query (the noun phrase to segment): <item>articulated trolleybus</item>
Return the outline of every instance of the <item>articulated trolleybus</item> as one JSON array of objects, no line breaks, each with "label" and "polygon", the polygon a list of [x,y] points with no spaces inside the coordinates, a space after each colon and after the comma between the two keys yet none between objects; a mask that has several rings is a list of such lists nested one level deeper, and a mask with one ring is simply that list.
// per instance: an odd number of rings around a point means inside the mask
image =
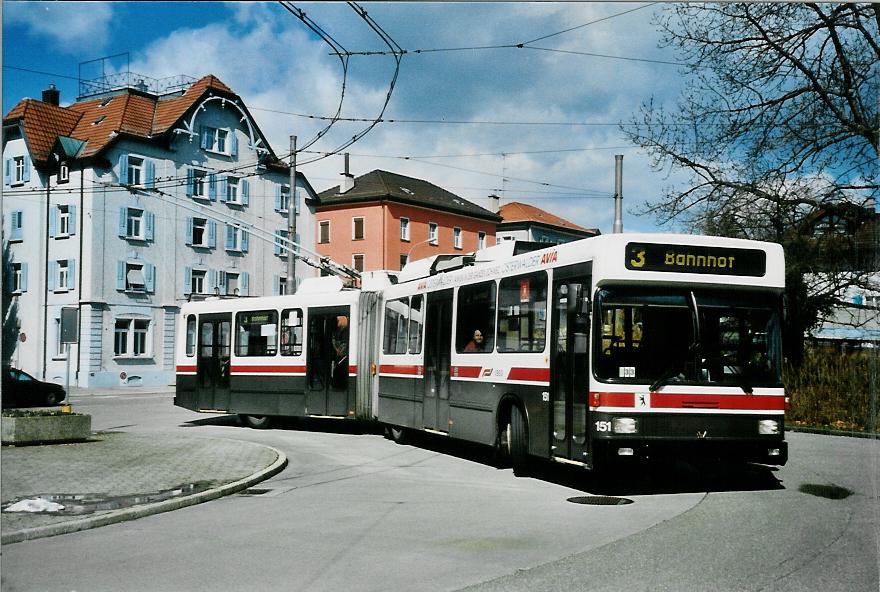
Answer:
[{"label": "articulated trolleybus", "polygon": [[441,255],[409,263],[398,275],[365,277],[360,289],[346,289],[329,278],[308,279],[294,296],[192,302],[181,307],[175,404],[194,410],[238,413],[253,427],[264,426],[272,416],[334,416],[379,421],[396,440],[412,430],[422,430],[497,447],[520,473],[535,456],[592,468],[637,458],[654,458],[662,455],[701,456],[783,465],[787,459],[784,425],[785,396],[781,382],[781,325],[784,260],[780,245],[727,238],[663,234],[613,234],[537,249],[510,240],[473,254]]}]

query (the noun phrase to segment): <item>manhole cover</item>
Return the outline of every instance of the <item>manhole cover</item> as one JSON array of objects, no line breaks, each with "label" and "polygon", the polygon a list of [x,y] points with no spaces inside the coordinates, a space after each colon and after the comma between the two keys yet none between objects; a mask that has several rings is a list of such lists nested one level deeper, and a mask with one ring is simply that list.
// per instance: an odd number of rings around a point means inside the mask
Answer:
[{"label": "manhole cover", "polygon": [[632,504],[633,500],[625,498],[606,496],[579,496],[568,498],[567,501],[575,504],[592,505],[611,506]]}]

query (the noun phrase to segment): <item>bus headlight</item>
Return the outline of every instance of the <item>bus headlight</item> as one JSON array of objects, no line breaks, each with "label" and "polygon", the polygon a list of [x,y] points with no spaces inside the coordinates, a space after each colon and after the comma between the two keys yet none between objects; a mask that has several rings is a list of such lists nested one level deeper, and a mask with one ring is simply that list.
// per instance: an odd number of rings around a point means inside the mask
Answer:
[{"label": "bus headlight", "polygon": [[616,434],[633,434],[637,433],[637,423],[634,418],[620,417],[618,418],[613,418],[612,423],[612,431]]},{"label": "bus headlight", "polygon": [[775,435],[779,433],[779,423],[775,420],[770,420],[767,419],[763,420],[759,420],[758,425],[758,433],[761,435]]}]

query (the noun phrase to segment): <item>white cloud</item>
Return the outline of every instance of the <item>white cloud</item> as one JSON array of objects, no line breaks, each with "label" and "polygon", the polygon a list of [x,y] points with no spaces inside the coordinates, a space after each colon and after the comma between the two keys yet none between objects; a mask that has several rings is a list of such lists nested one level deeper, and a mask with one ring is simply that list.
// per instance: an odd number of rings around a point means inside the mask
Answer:
[{"label": "white cloud", "polygon": [[73,55],[81,55],[103,50],[109,38],[109,29],[113,14],[112,3],[92,2],[4,2],[3,9],[4,25],[21,25],[29,29],[32,34],[48,38],[54,42],[56,46],[53,50]]}]

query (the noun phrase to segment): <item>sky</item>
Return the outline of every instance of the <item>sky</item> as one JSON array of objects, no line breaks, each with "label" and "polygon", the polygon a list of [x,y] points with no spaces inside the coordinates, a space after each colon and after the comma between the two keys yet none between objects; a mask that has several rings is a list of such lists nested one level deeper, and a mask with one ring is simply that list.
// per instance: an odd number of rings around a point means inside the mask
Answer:
[{"label": "sky", "polygon": [[[404,51],[393,86],[396,64],[392,55],[351,55],[345,68],[330,46],[280,3],[244,2],[3,2],[3,114],[24,97],[39,98],[50,83],[60,88],[62,105],[76,101],[80,80],[126,70],[153,78],[215,75],[241,96],[277,155],[287,155],[291,134],[299,141],[298,168],[318,192],[339,185],[343,156],[320,157],[362,133],[384,110],[383,120],[347,148],[354,176],[381,169],[426,180],[487,208],[489,194],[501,195],[501,204],[516,201],[532,204],[580,225],[612,232],[615,154],[623,154],[624,230],[657,231],[654,219],[639,213],[644,203],[658,199],[665,187],[684,181],[652,169],[649,155],[626,141],[617,127],[635,115],[644,101],[672,105],[685,84],[672,49],[662,47],[656,20],[664,4],[600,2],[362,3],[370,19]],[[390,49],[376,31],[347,3],[286,3],[304,12],[336,45],[349,52],[381,52]],[[325,126],[338,107],[342,97],[342,117],[368,121],[339,121],[314,143],[309,143]]]}]

